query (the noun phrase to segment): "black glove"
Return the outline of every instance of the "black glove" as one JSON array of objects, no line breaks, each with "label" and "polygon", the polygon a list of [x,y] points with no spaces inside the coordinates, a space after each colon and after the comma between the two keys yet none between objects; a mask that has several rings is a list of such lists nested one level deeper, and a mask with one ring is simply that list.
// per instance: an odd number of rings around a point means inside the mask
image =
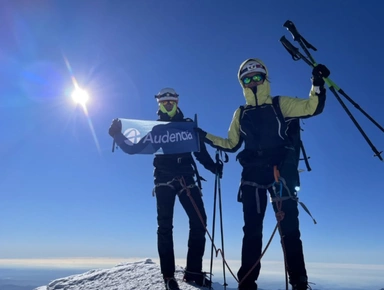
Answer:
[{"label": "black glove", "polygon": [[324,65],[320,64],[317,65],[317,66],[313,68],[312,73],[312,82],[314,86],[318,86],[323,87],[325,83],[323,78],[325,78],[329,77],[330,73],[329,69]]},{"label": "black glove", "polygon": [[202,140],[202,142],[205,138],[207,134],[207,132],[206,132],[200,128],[199,127],[195,127],[194,130],[199,136],[200,140]]},{"label": "black glove", "polygon": [[122,129],[122,125],[121,120],[117,119],[115,119],[113,120],[108,132],[109,132],[109,135],[114,138],[116,134],[121,133]]},{"label": "black glove", "polygon": [[222,161],[218,161],[217,163],[216,161],[216,171],[220,179],[221,177],[222,179],[223,173],[223,163]]}]

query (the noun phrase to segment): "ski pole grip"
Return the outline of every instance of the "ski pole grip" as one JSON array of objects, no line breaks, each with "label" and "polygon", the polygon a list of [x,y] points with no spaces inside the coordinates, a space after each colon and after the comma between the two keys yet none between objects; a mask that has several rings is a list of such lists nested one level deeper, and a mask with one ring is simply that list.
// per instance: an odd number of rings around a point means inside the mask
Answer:
[{"label": "ski pole grip", "polygon": [[280,41],[283,45],[292,55],[292,56],[297,55],[297,54],[299,51],[299,49],[291,44],[285,37],[286,36],[282,36],[280,39]]},{"label": "ski pole grip", "polygon": [[292,34],[294,40],[296,41],[300,40],[301,36],[297,30],[293,22],[289,20],[288,20],[284,23],[283,27],[286,27],[288,31]]},{"label": "ski pole grip", "polygon": [[215,153],[215,160],[217,164],[220,160],[219,151],[219,150],[217,149]]}]

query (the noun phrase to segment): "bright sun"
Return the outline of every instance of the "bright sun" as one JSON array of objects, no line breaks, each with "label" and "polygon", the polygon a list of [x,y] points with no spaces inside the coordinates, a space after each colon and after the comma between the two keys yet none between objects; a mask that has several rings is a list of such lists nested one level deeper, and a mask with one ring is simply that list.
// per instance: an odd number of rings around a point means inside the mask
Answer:
[{"label": "bright sun", "polygon": [[86,103],[88,101],[89,97],[88,93],[85,90],[78,88],[72,93],[72,98],[75,102],[84,106]]}]

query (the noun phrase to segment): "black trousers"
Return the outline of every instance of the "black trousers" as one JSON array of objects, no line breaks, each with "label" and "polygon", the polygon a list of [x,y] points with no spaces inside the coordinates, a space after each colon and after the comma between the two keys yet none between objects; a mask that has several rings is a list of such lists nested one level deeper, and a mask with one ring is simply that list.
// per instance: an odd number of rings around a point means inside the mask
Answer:
[{"label": "black trousers", "polygon": [[[273,198],[275,193],[271,188],[256,188],[256,186],[248,184],[242,184],[240,189],[241,193],[240,200],[243,204],[244,232],[242,248],[241,266],[238,272],[238,278],[241,282],[260,257],[262,250],[263,224],[267,203],[267,192],[268,190]],[[285,245],[289,282],[292,284],[307,280],[307,276],[304,259],[302,243],[300,238],[298,202],[289,198],[282,201],[282,206],[281,210],[285,213],[284,219],[280,222],[283,237],[281,242]],[[256,167],[243,169],[242,179],[251,183],[256,183],[267,187],[274,182],[273,167]],[[280,175],[285,179],[287,187],[292,195],[295,196],[294,189],[298,182],[298,177],[297,164],[287,162],[280,167]],[[241,286],[253,285],[258,278],[261,266],[260,262],[251,273],[246,277]],[[288,190],[284,188],[282,194],[283,198],[289,196]],[[273,206],[275,212],[279,211],[274,201]]]},{"label": "black trousers", "polygon": [[[174,180],[169,186],[163,185],[157,186],[155,190],[157,203],[157,215],[158,229],[157,233],[158,241],[158,249],[161,271],[164,277],[173,277],[175,270],[175,263],[173,237],[173,223],[174,207],[176,196],[178,196],[180,202],[189,218],[189,234],[187,260],[186,267],[188,271],[195,272],[201,272],[206,239],[205,238],[207,219],[200,189],[196,186],[189,188],[190,197],[188,191],[184,189],[179,180]],[[196,184],[192,177],[184,177],[187,186]],[[198,211],[194,208],[191,198],[192,198],[197,207]]]}]

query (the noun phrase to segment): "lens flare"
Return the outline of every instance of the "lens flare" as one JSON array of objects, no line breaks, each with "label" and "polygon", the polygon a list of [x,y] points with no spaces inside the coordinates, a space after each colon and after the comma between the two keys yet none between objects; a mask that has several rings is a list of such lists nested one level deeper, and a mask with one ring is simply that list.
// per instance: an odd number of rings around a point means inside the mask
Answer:
[{"label": "lens flare", "polygon": [[97,136],[93,126],[92,121],[89,114],[87,109],[86,104],[89,99],[89,95],[85,90],[80,88],[75,77],[74,76],[72,69],[69,62],[65,56],[64,55],[64,59],[68,70],[71,76],[72,82],[75,89],[71,95],[73,101],[80,105],[83,109],[85,115],[87,119],[90,130],[94,140],[96,146],[99,153],[101,153],[101,151]]}]

